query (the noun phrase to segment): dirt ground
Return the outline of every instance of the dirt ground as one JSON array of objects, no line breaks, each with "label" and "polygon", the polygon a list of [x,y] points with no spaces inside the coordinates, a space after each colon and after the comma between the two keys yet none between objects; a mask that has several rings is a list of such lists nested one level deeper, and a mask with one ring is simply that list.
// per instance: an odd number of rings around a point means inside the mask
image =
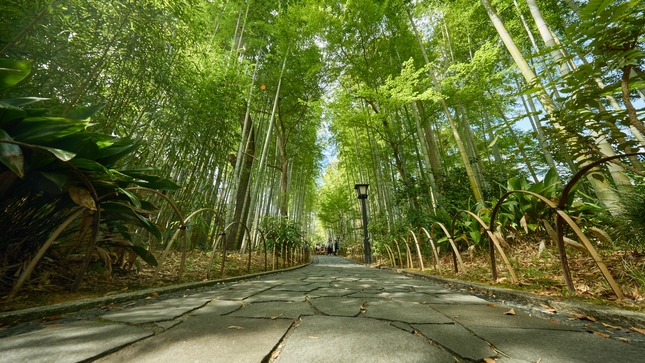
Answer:
[{"label": "dirt ground", "polygon": [[[130,270],[113,265],[111,273],[107,274],[98,260],[91,263],[79,291],[71,294],[68,290],[74,280],[75,273],[80,265],[80,257],[68,260],[64,266],[52,259],[46,258],[41,261],[32,275],[32,279],[21,288],[15,298],[9,302],[5,302],[10,289],[10,285],[3,285],[0,291],[0,311],[8,311],[48,305],[88,298],[93,298],[125,292],[184,283],[206,280],[206,273],[210,258],[210,253],[196,250],[187,254],[184,273],[181,280],[177,280],[181,257],[181,252],[171,252],[165,260],[154,284],[151,283],[155,268],[138,259],[137,265]],[[221,255],[216,257],[212,268],[211,279],[224,278],[238,276],[265,271],[264,253],[253,253],[250,272],[247,268],[248,256],[237,253],[229,253],[226,259],[224,273],[220,275],[221,263]],[[267,269],[271,270],[273,266],[273,256],[269,255],[267,259]],[[283,260],[277,259],[275,268],[283,268]]]},{"label": "dirt ground", "polygon": [[[496,262],[499,278],[493,282],[487,251],[477,251],[472,254],[462,253],[462,258],[466,271],[454,272],[453,258],[452,254],[444,253],[440,255],[441,274],[434,266],[434,257],[424,258],[425,273],[439,275],[443,277],[459,279],[536,293],[542,295],[562,297],[638,311],[645,311],[645,254],[632,251],[617,251],[607,248],[599,249],[598,251],[611,274],[616,281],[625,296],[624,300],[619,301],[591,257],[587,254],[574,249],[567,248],[568,262],[576,292],[572,293],[568,291],[563,275],[556,246],[552,245],[546,247],[542,254],[538,256],[538,243],[523,242],[514,245],[505,252],[518,278],[519,284],[512,283],[510,275],[501,257],[496,252]],[[396,254],[395,258],[397,267],[420,271],[416,252],[412,251],[412,267],[403,255],[401,264]],[[390,261],[384,255],[375,262],[391,265]],[[358,255],[355,260],[360,260]]]}]

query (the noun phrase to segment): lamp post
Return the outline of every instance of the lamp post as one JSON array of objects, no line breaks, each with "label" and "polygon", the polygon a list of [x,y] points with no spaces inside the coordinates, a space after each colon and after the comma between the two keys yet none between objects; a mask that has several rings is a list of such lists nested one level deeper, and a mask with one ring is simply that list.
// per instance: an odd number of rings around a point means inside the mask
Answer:
[{"label": "lamp post", "polygon": [[368,224],[366,207],[367,191],[370,184],[355,184],[355,189],[357,193],[357,197],[362,201],[362,216],[363,220],[364,240],[365,262],[367,265],[371,264],[371,249],[369,240],[367,224]]}]

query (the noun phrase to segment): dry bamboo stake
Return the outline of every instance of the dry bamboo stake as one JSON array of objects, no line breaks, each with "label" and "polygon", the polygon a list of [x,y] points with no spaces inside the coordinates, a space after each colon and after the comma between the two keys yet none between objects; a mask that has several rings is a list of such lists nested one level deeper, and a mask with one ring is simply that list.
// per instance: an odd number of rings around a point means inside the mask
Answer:
[{"label": "dry bamboo stake", "polygon": [[23,284],[27,278],[33,271],[36,265],[53,242],[73,220],[77,218],[86,208],[80,206],[78,210],[64,221],[52,234],[45,243],[38,251],[34,257],[30,262],[14,285],[10,293],[7,298],[7,302],[13,299],[20,288]]},{"label": "dry bamboo stake", "polygon": [[421,271],[424,271],[424,266],[422,256],[420,249],[418,238],[416,236],[410,229],[409,232],[410,233],[411,233],[414,239],[418,255],[420,268]]},{"label": "dry bamboo stake", "polygon": [[441,269],[439,257],[432,237],[426,229],[422,227],[421,230],[423,230],[426,234],[430,242],[434,257],[436,262],[434,266],[436,272],[438,269],[438,273],[441,274]]}]

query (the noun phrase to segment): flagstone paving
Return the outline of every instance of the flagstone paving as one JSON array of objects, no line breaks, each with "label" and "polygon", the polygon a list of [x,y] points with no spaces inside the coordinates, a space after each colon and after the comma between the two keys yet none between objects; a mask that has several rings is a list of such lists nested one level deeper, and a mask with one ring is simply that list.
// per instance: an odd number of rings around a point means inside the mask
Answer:
[{"label": "flagstone paving", "polygon": [[645,343],[637,341],[627,343],[591,334],[580,325],[537,317],[530,308],[525,311],[516,305],[488,301],[481,297],[454,291],[436,283],[386,270],[366,267],[336,256],[315,256],[313,264],[296,270],[218,286],[88,311],[79,312],[51,322],[29,322],[9,328],[0,334],[0,362],[7,362],[211,362],[447,362],[482,362],[486,358],[494,358],[499,363],[558,362],[644,362]]}]

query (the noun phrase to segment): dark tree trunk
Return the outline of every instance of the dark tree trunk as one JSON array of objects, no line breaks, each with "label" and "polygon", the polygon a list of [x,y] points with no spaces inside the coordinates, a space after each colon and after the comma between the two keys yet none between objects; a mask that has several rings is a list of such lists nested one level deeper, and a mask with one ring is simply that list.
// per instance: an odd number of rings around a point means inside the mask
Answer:
[{"label": "dark tree trunk", "polygon": [[240,164],[242,169],[240,173],[240,183],[237,190],[235,210],[232,222],[233,224],[227,232],[227,250],[235,250],[239,249],[245,233],[245,229],[239,222],[244,223],[247,219],[249,212],[248,204],[250,199],[250,181],[251,171],[255,155],[255,142],[254,127],[251,119],[249,119],[250,125],[250,139],[244,151],[242,163]]}]

